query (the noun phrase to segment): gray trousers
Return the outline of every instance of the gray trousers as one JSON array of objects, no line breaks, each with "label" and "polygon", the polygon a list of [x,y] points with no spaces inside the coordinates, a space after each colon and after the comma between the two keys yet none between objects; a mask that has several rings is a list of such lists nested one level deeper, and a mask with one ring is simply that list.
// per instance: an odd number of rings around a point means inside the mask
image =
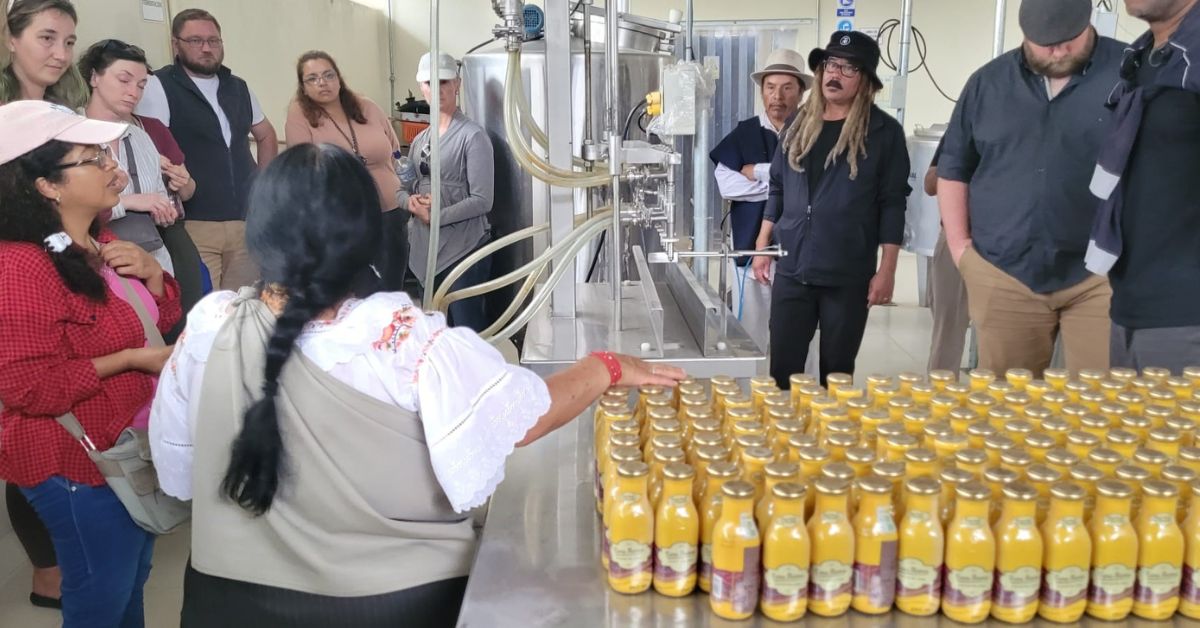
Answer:
[{"label": "gray trousers", "polygon": [[1114,322],[1111,327],[1110,346],[1110,361],[1112,367],[1126,367],[1140,370],[1146,367],[1156,367],[1167,368],[1174,374],[1179,375],[1185,367],[1200,366],[1200,326],[1139,329],[1127,329]]},{"label": "gray trousers", "polygon": [[957,372],[961,366],[969,320],[967,295],[965,283],[949,251],[943,230],[939,235],[934,255],[931,259],[926,289],[928,302],[933,320],[931,344],[928,370],[949,370]]}]

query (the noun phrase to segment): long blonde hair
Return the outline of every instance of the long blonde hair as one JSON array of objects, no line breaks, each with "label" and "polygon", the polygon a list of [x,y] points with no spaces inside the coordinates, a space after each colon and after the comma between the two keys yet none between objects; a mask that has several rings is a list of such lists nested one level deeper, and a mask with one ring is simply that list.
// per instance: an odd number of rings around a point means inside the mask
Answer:
[{"label": "long blonde hair", "polygon": [[[840,156],[847,154],[850,168],[850,180],[856,179],[858,172],[858,157],[866,157],[866,140],[872,107],[877,89],[869,76],[864,71],[861,75],[859,90],[852,104],[837,142],[825,160],[823,167],[828,168]],[[815,73],[814,88],[806,101],[800,108],[796,119],[789,128],[783,141],[785,153],[792,168],[798,172],[803,172],[802,161],[814,147],[821,133],[824,123],[823,115],[827,104],[822,88],[825,68],[819,66]]]}]

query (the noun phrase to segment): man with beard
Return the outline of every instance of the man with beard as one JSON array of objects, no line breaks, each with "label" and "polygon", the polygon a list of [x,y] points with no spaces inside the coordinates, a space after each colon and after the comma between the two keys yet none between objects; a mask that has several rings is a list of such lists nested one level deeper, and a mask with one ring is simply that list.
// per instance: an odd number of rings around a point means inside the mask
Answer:
[{"label": "man with beard", "polygon": [[[197,184],[194,196],[185,202],[186,228],[209,271],[214,289],[235,290],[258,281],[258,271],[248,254],[245,239],[246,201],[249,185],[256,168],[264,167],[278,152],[276,131],[262,111],[259,101],[244,81],[223,65],[224,51],[220,25],[209,12],[198,9],[188,9],[177,14],[171,24],[175,64],[166,66],[157,71],[136,111],[140,115],[157,118],[168,126],[186,156],[189,170]],[[249,147],[248,135],[253,135],[257,146],[257,165]]]},{"label": "man with beard", "polygon": [[[769,54],[763,67],[750,76],[760,87],[764,111],[755,117],[744,120],[712,150],[709,156],[715,166],[715,177],[722,197],[730,202],[729,222],[734,250],[752,250],[757,239],[768,194],[770,164],[779,144],[779,135],[789,117],[796,112],[804,93],[812,84],[813,77],[802,70],[805,64],[804,58],[795,50],[779,49]],[[739,274],[739,286],[735,289],[741,299],[739,314],[746,305],[742,322],[756,342],[765,348],[767,340],[768,289],[746,284],[744,275]],[[735,264],[745,273],[750,258],[738,258]]]},{"label": "man with beard", "polygon": [[948,246],[966,284],[970,317],[976,326],[980,367],[1001,373],[1010,368],[1028,368],[1039,374],[1050,365],[1056,336],[1061,333],[1068,369],[1108,368],[1110,288],[1106,279],[1090,274],[1084,265],[1089,229],[1097,203],[1087,189],[1111,114],[1104,104],[1120,64],[1123,44],[1097,35],[1090,24],[1091,0],[1023,0],[1019,14],[1024,44],[987,64],[969,79],[952,115],[938,166],[938,195]]},{"label": "man with beard", "polygon": [[1104,200],[1096,217],[1087,268],[1099,273],[1109,271],[1113,290],[1112,309],[1111,359],[1114,366],[1141,368],[1152,366],[1169,368],[1177,374],[1189,366],[1200,366],[1200,217],[1200,74],[1189,66],[1200,48],[1200,9],[1196,0],[1126,0],[1127,12],[1148,22],[1150,30],[1127,49],[1118,84],[1109,97],[1109,105],[1115,109],[1113,129],[1101,152],[1092,190]]},{"label": "man with beard", "polygon": [[910,165],[902,126],[873,103],[882,83],[876,74],[881,51],[874,39],[860,32],[835,32],[826,48],[812,50],[807,61],[817,86],[786,128],[771,164],[769,194],[756,247],[761,250],[774,241],[789,253],[778,262],[772,277],[770,257],[755,257],[752,263],[755,280],[771,286],[770,327],[770,371],[780,388],[788,388],[790,375],[804,371],[810,341],[819,327],[819,367],[822,384],[831,372],[853,373],[871,306],[891,302],[898,254],[903,234]]}]

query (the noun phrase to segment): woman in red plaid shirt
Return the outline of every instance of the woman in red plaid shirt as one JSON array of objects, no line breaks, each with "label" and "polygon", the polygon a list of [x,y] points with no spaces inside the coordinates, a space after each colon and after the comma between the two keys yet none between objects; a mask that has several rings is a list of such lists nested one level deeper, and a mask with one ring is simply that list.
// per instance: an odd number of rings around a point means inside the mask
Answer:
[{"label": "woman in red plaid shirt", "polygon": [[[123,134],[127,125],[87,120],[65,108],[42,101],[19,101],[0,107],[0,241],[0,377],[0,478],[20,487],[50,531],[62,572],[64,626],[143,627],[142,588],[148,576],[154,537],[136,525],[80,445],[54,419],[73,412],[98,449],[109,449],[123,428],[147,419],[159,372],[171,348],[147,348],[142,323],[125,298],[141,299],[162,332],[170,329],[181,317],[178,287],[151,256],[135,244],[117,241],[99,228],[98,215],[115,205],[123,183],[105,145]],[[117,276],[130,279],[136,297],[126,297]]]}]

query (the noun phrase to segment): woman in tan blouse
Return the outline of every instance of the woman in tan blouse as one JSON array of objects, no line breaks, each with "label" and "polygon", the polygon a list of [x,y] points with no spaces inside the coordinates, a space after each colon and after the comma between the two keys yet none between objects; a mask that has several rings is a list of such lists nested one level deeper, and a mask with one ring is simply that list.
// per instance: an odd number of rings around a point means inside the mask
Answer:
[{"label": "woman in tan blouse", "polygon": [[385,291],[398,291],[403,289],[404,274],[408,266],[409,248],[407,228],[410,214],[407,208],[397,207],[397,192],[401,189],[393,155],[399,148],[399,142],[386,114],[375,102],[352,91],[345,82],[334,59],[324,51],[309,51],[301,56],[297,63],[298,91],[289,108],[285,128],[286,143],[289,147],[305,143],[326,143],[339,146],[359,157],[367,167],[378,188],[383,214],[384,235],[382,248],[374,265]]}]

